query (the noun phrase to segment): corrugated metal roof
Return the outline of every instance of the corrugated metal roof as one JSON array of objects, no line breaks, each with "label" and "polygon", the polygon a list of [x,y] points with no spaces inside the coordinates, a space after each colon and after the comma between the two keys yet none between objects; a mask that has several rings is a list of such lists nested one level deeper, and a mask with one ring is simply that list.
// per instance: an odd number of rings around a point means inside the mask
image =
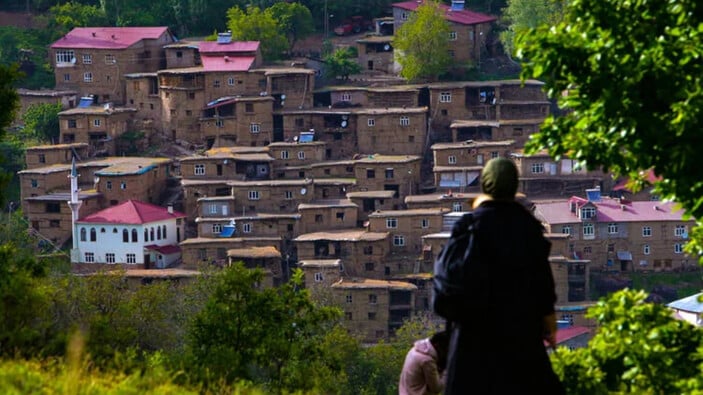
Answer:
[{"label": "corrugated metal roof", "polygon": [[157,39],[169,29],[166,27],[77,27],[72,30],[63,37],[52,44],[50,48],[75,48],[104,49],[122,49],[127,48],[144,39]]},{"label": "corrugated metal roof", "polygon": [[703,313],[703,303],[699,301],[700,296],[701,298],[702,293],[698,293],[672,302],[667,305],[667,306],[673,309],[689,312],[696,313]]}]

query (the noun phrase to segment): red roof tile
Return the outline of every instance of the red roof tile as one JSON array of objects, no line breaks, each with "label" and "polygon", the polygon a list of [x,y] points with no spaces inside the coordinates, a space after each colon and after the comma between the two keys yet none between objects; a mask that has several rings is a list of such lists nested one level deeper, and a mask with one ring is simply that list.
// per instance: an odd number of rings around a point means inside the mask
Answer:
[{"label": "red roof tile", "polygon": [[187,216],[183,213],[177,212],[169,213],[167,208],[162,207],[147,203],[134,200],[129,200],[120,204],[100,211],[87,216],[77,221],[80,223],[98,223],[121,224],[142,224],[165,220],[173,218],[182,218]]},{"label": "red roof tile", "polygon": [[72,30],[63,37],[52,44],[50,48],[82,48],[105,49],[122,49],[127,48],[144,39],[157,39],[169,29],[166,27],[79,27]]},{"label": "red roof tile", "polygon": [[[596,222],[605,222],[676,221],[682,221],[683,210],[674,210],[675,203],[670,202],[652,201],[633,201],[626,204],[621,204],[617,199],[607,198],[603,198],[599,201],[591,202],[596,208],[597,212]],[[552,224],[564,224],[581,222],[576,213],[571,213],[568,200],[546,203],[535,203],[535,213],[547,223]],[[578,206],[583,206],[583,203]]]},{"label": "red roof tile", "polygon": [[259,41],[235,41],[225,44],[219,44],[214,41],[205,41],[198,44],[200,54],[217,53],[247,53],[256,52],[260,45]]},{"label": "red roof tile", "polygon": [[202,56],[203,71],[246,71],[250,69],[255,60],[255,57],[240,57],[218,56]]},{"label": "red roof tile", "polygon": [[[490,15],[472,11],[466,9],[459,11],[450,11],[450,6],[443,4],[439,4],[439,7],[444,10],[446,19],[451,22],[467,25],[469,25],[492,22],[498,19],[497,17]],[[411,11],[415,11],[422,3],[417,1],[407,1],[405,2],[393,3],[392,7],[395,7]]]}]

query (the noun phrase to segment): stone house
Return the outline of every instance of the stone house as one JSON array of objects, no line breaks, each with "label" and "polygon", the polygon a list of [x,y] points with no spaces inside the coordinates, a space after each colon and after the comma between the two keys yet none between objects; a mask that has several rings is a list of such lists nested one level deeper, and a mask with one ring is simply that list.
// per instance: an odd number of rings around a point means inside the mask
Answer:
[{"label": "stone house", "polygon": [[536,118],[534,119],[514,119],[492,120],[459,120],[451,122],[450,126],[451,132],[451,141],[456,142],[471,140],[481,140],[490,139],[498,141],[507,140],[514,140],[516,147],[523,147],[531,135],[538,132],[542,123],[545,118]]},{"label": "stone house", "polygon": [[345,199],[331,199],[325,200],[313,201],[309,203],[302,203],[298,205],[298,211],[300,215],[300,233],[308,233],[339,229],[346,229],[354,227],[357,225],[358,206],[349,200]]},{"label": "stone house", "polygon": [[202,67],[189,67],[191,68],[163,69],[158,71],[159,98],[161,102],[162,113],[161,118],[162,122],[161,131],[174,140],[184,140],[188,142],[200,143],[202,140],[199,129],[199,117],[203,108],[207,102],[205,98],[205,79]]},{"label": "stone house", "polygon": [[202,265],[214,265],[223,266],[229,262],[227,251],[233,249],[245,249],[253,247],[262,247],[277,246],[281,244],[281,237],[239,237],[227,238],[195,237],[186,239],[179,244],[182,250],[182,259],[184,268],[196,268]]},{"label": "stone house", "polygon": [[439,143],[432,145],[434,164],[433,170],[434,176],[434,185],[441,188],[455,188],[462,192],[480,192],[479,177],[484,164],[492,158],[501,157],[509,157],[514,145],[514,140],[498,141],[480,141],[468,140],[463,142],[451,143]]},{"label": "stone house", "polygon": [[[267,146],[269,151],[270,156],[274,159],[273,166],[274,166],[273,173],[280,173],[283,168],[291,167],[296,168],[303,166],[308,166],[322,162],[327,159],[325,155],[327,143],[319,141],[302,142],[298,141],[292,142],[275,142],[271,143]],[[297,178],[297,174],[292,174],[293,178]],[[280,179],[285,177],[276,177]],[[312,174],[306,175],[311,176]]]},{"label": "stone house", "polygon": [[75,90],[81,95],[95,95],[99,102],[113,102],[119,104],[126,104],[125,85],[124,74],[154,72],[166,66],[163,46],[173,42],[174,38],[167,27],[77,27],[52,44],[49,49],[56,80],[56,88],[60,90]]},{"label": "stone house", "polygon": [[246,268],[252,269],[259,268],[264,270],[265,274],[265,278],[260,286],[268,288],[281,285],[288,277],[288,268],[283,268],[281,253],[276,247],[270,246],[262,247],[235,248],[227,250],[227,256],[230,264],[237,262],[242,262]]},{"label": "stone house", "polygon": [[392,210],[395,205],[396,192],[391,190],[374,190],[372,191],[364,191],[348,192],[346,195],[348,199],[355,203],[358,207],[358,221],[360,221],[359,226],[363,225],[363,222],[367,221],[370,214],[380,210]]},{"label": "stone house", "polygon": [[376,153],[390,155],[404,154],[409,155],[423,155],[426,146],[427,134],[427,107],[397,108],[376,108],[362,109],[353,111],[357,118],[357,136],[358,152],[365,154]]},{"label": "stone house", "polygon": [[291,180],[270,180],[248,181],[229,181],[227,184],[231,187],[233,195],[235,199],[235,212],[245,214],[264,213],[297,213],[298,205],[302,203],[309,203],[315,199],[315,186],[312,179],[295,179]]},{"label": "stone house", "polygon": [[285,254],[294,254],[291,241],[295,235],[301,233],[298,230],[301,216],[298,214],[271,214],[239,215],[233,213],[229,216],[221,216],[205,215],[194,219],[197,226],[198,236],[202,238],[244,238],[267,237],[279,237],[281,242],[276,244],[278,250]]},{"label": "stone house", "polygon": [[568,246],[568,254],[578,260],[591,260],[593,269],[621,271],[658,271],[687,270],[697,267],[696,260],[684,253],[683,248],[688,238],[689,229],[694,225],[693,220],[683,220],[683,211],[676,211],[674,203],[655,201],[631,201],[601,197],[599,189],[587,190],[588,199],[577,197],[554,202],[536,203],[534,211],[537,218],[542,221],[548,232],[569,234],[570,238]]},{"label": "stone house", "polygon": [[303,171],[303,177],[311,177],[315,179],[329,178],[354,179],[354,160],[349,160],[331,161],[327,160],[309,164],[308,166],[280,169],[277,172],[276,178],[300,177],[300,171]]},{"label": "stone house", "polygon": [[76,91],[68,90],[50,90],[46,89],[38,90],[32,90],[20,88],[16,90],[19,97],[19,107],[15,115],[14,125],[23,125],[22,115],[33,105],[48,104],[60,104],[62,111],[76,106],[78,102],[77,93]]},{"label": "stone house", "polygon": [[325,259],[340,259],[344,267],[345,273],[350,276],[372,278],[382,278],[391,274],[391,267],[385,265],[385,259],[390,252],[389,234],[385,232],[369,232],[363,229],[353,228],[349,229],[334,230],[301,234],[293,240],[295,246],[297,250],[297,256],[299,261]]},{"label": "stone house", "polygon": [[106,204],[112,206],[128,200],[137,200],[154,204],[160,203],[166,190],[167,183],[171,176],[171,167],[173,160],[169,158],[151,158],[123,157],[112,161],[110,165],[93,172],[94,183],[95,189],[103,194]]},{"label": "stone house", "polygon": [[355,177],[357,181],[357,186],[359,191],[376,191],[391,190],[396,192],[393,203],[396,207],[393,209],[399,209],[403,202],[402,197],[414,194],[418,192],[418,186],[421,180],[421,175],[420,168],[422,159],[420,156],[406,155],[380,155],[376,154],[361,157],[355,160]]},{"label": "stone house", "polygon": [[407,282],[354,278],[352,279],[344,279],[330,286],[337,304],[344,310],[344,324],[348,329],[361,335],[365,341],[374,342],[392,335],[403,323],[407,319],[411,317],[414,311],[416,286]]},{"label": "stone house", "polygon": [[304,132],[314,132],[314,141],[326,142],[325,160],[341,160],[350,158],[358,151],[357,136],[355,132],[357,128],[357,118],[349,109],[321,108],[314,109],[288,109],[278,111],[277,116],[281,117],[283,141],[292,142]]},{"label": "stone house", "polygon": [[31,169],[48,166],[56,164],[70,164],[74,157],[81,161],[84,158],[88,158],[88,144],[84,143],[73,143],[71,144],[39,145],[39,146],[28,147],[25,151],[25,161],[26,169]]},{"label": "stone house", "polygon": [[132,130],[132,122],[137,112],[136,108],[126,107],[115,107],[109,104],[102,106],[76,107],[59,113],[60,136],[59,141],[65,144],[78,143],[85,143],[89,145],[89,156],[113,156],[118,154],[118,140],[125,133]]},{"label": "stone house", "polygon": [[166,68],[169,69],[194,67],[202,65],[199,49],[199,42],[195,41],[181,40],[180,41],[165,45],[163,48],[165,53],[166,63]]},{"label": "stone house", "polygon": [[319,179],[312,179],[315,186],[314,191],[314,200],[340,199],[346,199],[347,192],[356,190],[356,180],[352,178],[317,178]]},{"label": "stone house", "polygon": [[392,85],[390,86],[367,87],[351,86],[330,86],[321,88],[315,92],[315,107],[342,108],[409,108],[425,106],[425,104],[420,104],[419,98],[421,90],[417,85]]},{"label": "stone house", "polygon": [[270,178],[270,171],[271,163],[275,160],[266,153],[267,149],[251,149],[244,147],[223,147],[206,151],[203,155],[195,155],[187,157],[181,159],[181,174],[184,179],[199,180],[265,180]]},{"label": "stone house", "polygon": [[454,212],[463,212],[470,211],[474,201],[481,193],[457,193],[448,188],[446,193],[440,193],[406,196],[405,203],[408,209],[441,208]]},{"label": "stone house", "polygon": [[369,35],[356,41],[356,46],[358,55],[357,62],[361,65],[362,69],[370,71],[378,71],[389,74],[396,73],[396,67],[394,59],[393,48],[392,44],[393,36],[383,36]]},{"label": "stone house", "polygon": [[[27,218],[31,228],[38,233],[44,238],[50,241],[56,246],[61,247],[70,239],[72,232],[72,212],[67,202],[71,200],[70,192],[57,192],[49,194],[28,197],[23,200],[23,215]],[[86,216],[94,213],[102,209],[102,194],[93,190],[89,191],[80,191],[77,198],[82,202],[79,212],[79,216]]]},{"label": "stone house", "polygon": [[313,294],[318,293],[324,293],[333,284],[337,282],[341,279],[344,269],[340,259],[311,259],[298,261],[298,267],[304,272],[305,288],[310,289]]},{"label": "stone house", "polygon": [[[492,24],[496,21],[497,17],[464,9],[464,0],[452,0],[451,6],[439,3],[439,7],[450,26],[450,30],[448,38],[449,44],[449,53],[456,65],[465,65],[471,63],[480,63],[482,54],[486,52],[486,45],[492,30]],[[393,10],[394,28],[395,32],[404,24],[422,3],[422,1],[406,1],[392,4]]]},{"label": "stone house", "polygon": [[408,274],[400,274],[392,276],[388,279],[391,281],[397,281],[409,283],[416,286],[417,288],[414,299],[414,309],[416,313],[421,312],[432,312],[431,302],[433,290],[433,277],[432,273],[428,271],[429,272],[423,272]]},{"label": "stone house", "polygon": [[159,96],[159,89],[158,76],[157,72],[152,72],[148,73],[139,73],[125,74],[126,104],[138,110],[134,117],[134,121],[135,129],[150,131],[156,130],[161,131],[162,112],[163,112],[161,100]]},{"label": "stone house", "polygon": [[173,211],[171,207],[165,208],[134,200],[128,200],[123,203],[80,218],[76,223],[74,238],[77,238],[78,258],[74,263],[89,264],[117,264],[136,265],[140,268],[166,268],[180,260],[180,249],[178,245],[184,234],[184,222],[185,214]]},{"label": "stone house", "polygon": [[[450,210],[439,208],[431,208],[427,209],[415,209],[401,210],[379,211],[369,214],[369,221],[368,230],[371,232],[388,232],[392,241],[392,253],[408,256],[416,257],[420,256],[422,249],[422,236],[428,234],[439,232],[443,229],[443,215]],[[412,267],[409,267],[407,272],[413,272]]]},{"label": "stone house", "polygon": [[[234,203],[234,198],[231,186],[229,186],[227,180],[216,180],[196,179],[184,178],[180,181],[183,188],[183,201],[184,211],[188,216],[188,220],[190,221],[199,216],[198,209],[198,203],[201,198],[208,198],[221,197],[231,199]],[[232,204],[232,210],[235,210],[233,202]]]}]

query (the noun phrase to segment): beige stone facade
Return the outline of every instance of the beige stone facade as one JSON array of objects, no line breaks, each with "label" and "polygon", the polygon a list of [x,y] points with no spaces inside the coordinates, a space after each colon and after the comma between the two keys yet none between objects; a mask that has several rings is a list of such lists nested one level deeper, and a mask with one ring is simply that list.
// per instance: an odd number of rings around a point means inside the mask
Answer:
[{"label": "beige stone facade", "polygon": [[[27,208],[23,212],[24,216],[28,219],[31,229],[38,232],[41,236],[49,240],[55,245],[59,247],[63,246],[72,236],[72,215],[71,210],[67,203],[70,199],[70,193],[56,193],[52,194],[25,198],[23,206]],[[79,211],[79,217],[89,215],[102,209],[103,206],[101,194],[94,191],[87,191],[79,193],[79,200],[83,202]]]},{"label": "beige stone facade", "polygon": [[469,140],[464,142],[450,143],[439,143],[432,146],[434,165],[433,169],[434,177],[434,185],[441,188],[454,188],[461,192],[480,192],[480,186],[478,182],[483,165],[492,158],[499,157],[509,157],[514,145],[514,140],[500,141],[479,141]]},{"label": "beige stone facade", "polygon": [[22,116],[32,105],[49,104],[60,104],[62,111],[73,107],[77,104],[78,100],[77,92],[70,90],[32,90],[21,88],[16,90],[19,96],[19,107],[16,113],[16,117],[14,123],[16,125],[23,125]]},{"label": "beige stone facade", "polygon": [[388,190],[366,191],[348,192],[346,196],[358,206],[358,220],[362,222],[368,220],[368,216],[372,213],[381,210],[392,210],[394,206],[397,206],[396,199],[396,191]]},{"label": "beige stone facade", "polygon": [[115,107],[108,104],[102,106],[80,107],[59,112],[60,140],[63,144],[80,143],[89,144],[89,156],[113,156],[118,154],[118,139],[126,132],[131,130],[133,120],[137,110],[129,107]]},{"label": "beige stone facade", "polygon": [[127,105],[138,110],[134,117],[135,127],[146,131],[157,130],[161,131],[162,113],[162,102],[159,96],[159,90],[158,75],[156,72],[150,73],[125,74],[126,100]]},{"label": "beige stone facade", "polygon": [[328,109],[317,108],[309,110],[283,110],[279,112],[282,120],[283,136],[283,141],[291,142],[303,132],[315,131],[315,141],[321,141],[327,144],[325,155],[326,160],[341,160],[351,158],[358,150],[357,137],[355,131],[357,127],[357,118],[348,109]]},{"label": "beige stone facade", "polygon": [[[310,142],[275,142],[268,145],[269,154],[274,160],[274,173],[282,172],[284,168],[291,167],[309,166],[314,164],[318,164],[326,159],[325,153],[327,144],[319,141],[314,141]],[[312,177],[312,174],[307,175]]]},{"label": "beige stone facade", "polygon": [[305,287],[313,293],[320,291],[323,293],[328,290],[331,285],[339,281],[342,277],[343,267],[340,259],[336,259],[302,260],[298,262],[298,267],[303,271],[305,280]]},{"label": "beige stone facade", "polygon": [[357,186],[359,191],[376,191],[391,190],[396,192],[393,203],[396,207],[393,209],[399,209],[403,203],[402,197],[418,193],[418,188],[421,178],[420,168],[421,164],[421,157],[409,155],[369,155],[357,159],[355,163],[355,177],[357,181]]},{"label": "beige stone facade", "polygon": [[230,238],[209,238],[198,237],[186,239],[180,243],[184,268],[197,268],[203,265],[217,265],[222,266],[229,262],[227,251],[233,249],[276,246],[280,244],[280,237],[256,237],[248,238],[244,237]]},{"label": "beige stone facade", "polygon": [[395,108],[355,110],[355,114],[357,118],[357,136],[358,152],[365,154],[376,153],[390,155],[406,154],[411,155],[423,155],[426,146],[427,132],[427,107],[415,107],[411,108]]},{"label": "beige stone facade", "polygon": [[405,199],[405,203],[408,209],[441,208],[454,212],[463,212],[470,211],[474,201],[480,194],[478,193],[457,193],[451,190],[451,188],[442,188],[446,190],[445,193],[428,194],[408,196]]},{"label": "beige stone facade", "polygon": [[358,56],[357,61],[363,70],[374,71],[379,71],[385,73],[391,74],[395,72],[395,66],[392,42],[393,36],[368,36],[356,41],[356,45]]},{"label": "beige stone facade", "polygon": [[206,141],[208,146],[223,147],[235,145],[244,146],[266,146],[273,141],[273,119],[271,115],[274,101],[270,96],[261,97],[254,96],[252,97],[225,97],[215,103],[206,105],[201,112],[200,124],[199,128],[202,134],[202,138]]},{"label": "beige stone facade", "polygon": [[88,158],[88,144],[84,143],[74,143],[72,144],[67,144],[45,145],[28,147],[25,152],[25,162],[27,170],[57,164],[69,164],[75,156],[78,161]]},{"label": "beige stone facade", "polygon": [[422,249],[422,236],[426,234],[436,233],[442,230],[443,226],[443,215],[449,210],[438,208],[424,209],[380,211],[369,214],[369,224],[368,228],[370,232],[388,232],[390,235],[393,254],[400,254],[412,256],[420,256]]},{"label": "beige stone facade", "polygon": [[266,274],[264,278],[264,283],[259,285],[266,288],[281,285],[286,278],[287,280],[287,274],[284,270],[280,251],[276,248],[272,246],[254,247],[228,249],[227,254],[230,264],[237,262],[242,262],[246,268],[252,269],[259,268],[263,270]]},{"label": "beige stone facade", "polygon": [[357,225],[358,206],[349,200],[337,200],[323,200],[300,204],[297,209],[300,214],[300,233],[309,233],[327,230],[342,229],[346,229],[351,228]]}]

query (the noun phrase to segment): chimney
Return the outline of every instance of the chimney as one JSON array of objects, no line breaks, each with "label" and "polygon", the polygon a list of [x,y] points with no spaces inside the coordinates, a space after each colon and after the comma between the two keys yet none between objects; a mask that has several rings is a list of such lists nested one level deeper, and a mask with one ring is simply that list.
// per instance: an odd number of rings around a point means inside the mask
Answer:
[{"label": "chimney", "polygon": [[96,37],[96,33],[94,32],[92,32],[92,37]]},{"label": "chimney", "polygon": [[465,2],[464,0],[452,0],[451,3],[450,11],[463,11]]},{"label": "chimney", "polygon": [[224,56],[224,60],[227,64],[230,60],[229,56]]},{"label": "chimney", "polygon": [[167,207],[168,213],[170,214],[174,214],[174,209],[172,204],[169,204]]},{"label": "chimney", "polygon": [[110,37],[114,40],[116,39],[116,36],[114,34]]}]

